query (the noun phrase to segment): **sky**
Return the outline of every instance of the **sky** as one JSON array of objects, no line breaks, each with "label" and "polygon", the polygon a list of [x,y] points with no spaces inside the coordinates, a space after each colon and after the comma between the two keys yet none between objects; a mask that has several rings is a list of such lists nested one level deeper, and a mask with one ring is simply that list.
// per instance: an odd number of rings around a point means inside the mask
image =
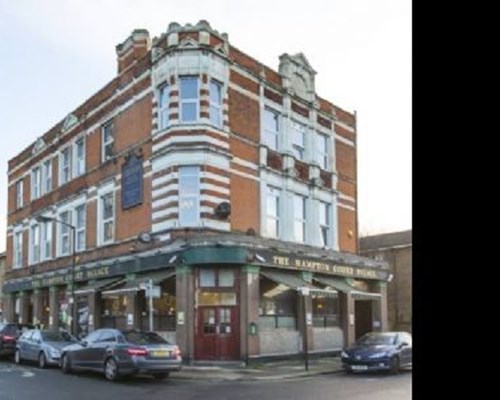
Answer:
[{"label": "sky", "polygon": [[316,72],[316,93],[348,111],[356,111],[358,120],[358,199],[360,236],[411,229],[412,225],[412,58],[412,25],[411,0],[237,0],[180,0],[0,0],[0,144],[0,252],[4,250],[7,215],[7,162],[51,128],[112,79],[116,73],[115,46],[125,40],[134,28],[145,28],[153,38],[165,32],[170,22],[195,24],[201,19],[207,20],[213,29],[228,33],[231,44],[277,71],[281,54],[303,52]]}]

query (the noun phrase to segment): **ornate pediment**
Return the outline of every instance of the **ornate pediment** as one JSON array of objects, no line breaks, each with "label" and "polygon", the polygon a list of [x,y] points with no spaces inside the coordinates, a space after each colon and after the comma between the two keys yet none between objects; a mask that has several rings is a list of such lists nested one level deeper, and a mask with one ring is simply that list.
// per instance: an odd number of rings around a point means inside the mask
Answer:
[{"label": "ornate pediment", "polygon": [[279,71],[283,78],[283,83],[285,88],[291,90],[296,95],[308,101],[315,101],[315,82],[314,78],[316,73],[303,53],[299,53],[294,55],[283,54],[280,59]]},{"label": "ornate pediment", "polygon": [[38,153],[43,150],[46,146],[46,144],[43,138],[41,137],[39,137],[35,143],[33,148],[32,151],[32,155],[34,155]]},{"label": "ornate pediment", "polygon": [[79,122],[78,118],[72,113],[65,118],[63,125],[61,129],[61,133],[63,133],[67,131]]}]

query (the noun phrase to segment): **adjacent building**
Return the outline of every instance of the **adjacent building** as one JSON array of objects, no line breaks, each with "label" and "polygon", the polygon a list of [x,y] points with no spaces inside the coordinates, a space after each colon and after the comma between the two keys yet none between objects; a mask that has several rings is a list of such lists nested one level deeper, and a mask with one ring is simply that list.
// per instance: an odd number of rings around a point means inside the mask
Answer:
[{"label": "adjacent building", "polygon": [[[152,320],[152,328],[179,345],[186,360],[235,360],[301,352],[305,343],[312,352],[336,351],[366,331],[386,329],[386,284],[389,274],[386,263],[358,256],[356,141],[356,116],[316,94],[315,71],[303,54],[280,56],[278,70],[274,70],[234,47],[226,34],[217,32],[204,20],[194,25],[169,24],[168,30],[152,40],[147,30],[136,30],[116,48],[117,76],[8,163],[9,190],[6,279],[4,284],[5,310],[9,319],[39,323],[52,328],[71,327],[73,294],[78,331],[82,334],[101,327],[149,329]],[[152,310],[149,306],[149,294],[154,297]]]},{"label": "adjacent building", "polygon": [[6,252],[0,253],[0,321],[3,321],[3,295],[2,290],[4,278],[5,270],[6,253],[4,253]]},{"label": "adjacent building", "polygon": [[412,332],[412,230],[375,235],[360,238],[360,253],[365,256],[381,261],[385,261],[389,264],[391,273],[391,279],[387,286],[388,315],[389,329],[394,330]]}]

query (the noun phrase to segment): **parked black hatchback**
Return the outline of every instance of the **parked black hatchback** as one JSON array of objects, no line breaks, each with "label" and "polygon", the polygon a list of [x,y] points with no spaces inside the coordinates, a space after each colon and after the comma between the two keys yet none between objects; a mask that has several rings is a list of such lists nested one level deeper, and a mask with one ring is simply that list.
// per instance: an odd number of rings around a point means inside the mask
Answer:
[{"label": "parked black hatchback", "polygon": [[343,368],[350,372],[384,370],[393,373],[399,372],[400,368],[412,366],[412,335],[406,332],[373,332],[364,335],[351,347],[342,351],[341,357]]},{"label": "parked black hatchback", "polygon": [[171,344],[154,332],[124,331],[113,329],[100,329],[91,333],[79,343],[68,346],[63,349],[61,355],[61,368],[64,374],[77,369],[103,372],[106,378],[112,381],[124,376],[142,373],[150,374],[159,379],[167,378],[171,371],[180,371],[182,362],[181,353],[178,346]]},{"label": "parked black hatchback", "polygon": [[8,323],[4,323],[0,322],[0,356],[9,355],[14,355],[15,351],[17,339],[20,337],[23,332],[30,329],[34,329],[34,326],[30,324]]}]

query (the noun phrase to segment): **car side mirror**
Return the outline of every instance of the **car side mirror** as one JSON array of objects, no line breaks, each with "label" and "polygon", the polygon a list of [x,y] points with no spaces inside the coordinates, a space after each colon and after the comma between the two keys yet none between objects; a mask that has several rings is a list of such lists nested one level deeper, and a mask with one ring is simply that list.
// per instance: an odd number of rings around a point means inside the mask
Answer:
[{"label": "car side mirror", "polygon": [[81,343],[81,344],[83,347],[87,347],[88,346],[88,342],[86,340],[82,340]]},{"label": "car side mirror", "polygon": [[401,348],[406,347],[410,346],[409,345],[407,342],[404,342],[400,343],[399,347]]}]

